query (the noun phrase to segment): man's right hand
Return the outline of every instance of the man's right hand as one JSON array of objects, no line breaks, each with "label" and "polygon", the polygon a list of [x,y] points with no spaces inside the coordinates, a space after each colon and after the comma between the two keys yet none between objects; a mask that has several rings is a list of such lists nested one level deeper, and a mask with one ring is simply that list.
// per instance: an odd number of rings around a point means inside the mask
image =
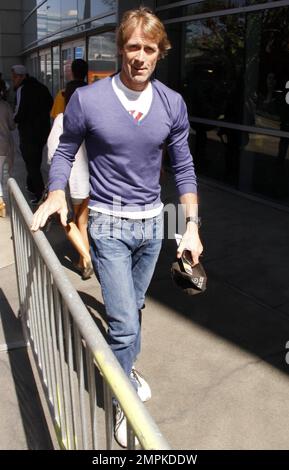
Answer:
[{"label": "man's right hand", "polygon": [[44,227],[50,215],[57,212],[60,216],[61,224],[66,227],[67,223],[67,216],[68,210],[65,196],[65,192],[62,190],[56,190],[49,193],[48,197],[44,203],[42,203],[34,214],[31,226],[31,231],[36,231],[40,228]]}]

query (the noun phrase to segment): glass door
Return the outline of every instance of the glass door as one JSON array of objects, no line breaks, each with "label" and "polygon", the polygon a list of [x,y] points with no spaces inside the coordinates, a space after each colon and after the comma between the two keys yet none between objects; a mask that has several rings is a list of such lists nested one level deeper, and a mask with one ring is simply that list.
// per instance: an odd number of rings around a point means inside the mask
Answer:
[{"label": "glass door", "polygon": [[52,49],[53,53],[53,95],[55,96],[60,88],[60,56],[59,58],[60,52],[60,47],[55,45]]},{"label": "glass door", "polygon": [[67,43],[62,45],[61,52],[61,80],[63,87],[72,79],[71,68],[71,64],[74,59],[85,59],[86,56],[85,51],[85,39],[80,39],[75,41]]},{"label": "glass door", "polygon": [[39,80],[48,87],[49,90],[52,94],[52,72],[51,55],[51,51],[50,49],[46,49],[41,51],[40,52],[39,56],[40,60],[40,73]]}]

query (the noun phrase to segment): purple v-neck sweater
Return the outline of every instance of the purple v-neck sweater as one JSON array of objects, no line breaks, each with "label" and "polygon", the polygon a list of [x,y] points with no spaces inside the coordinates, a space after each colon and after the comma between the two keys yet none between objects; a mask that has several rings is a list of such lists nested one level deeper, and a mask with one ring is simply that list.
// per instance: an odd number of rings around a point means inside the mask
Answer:
[{"label": "purple v-neck sweater", "polygon": [[111,210],[117,199],[126,210],[143,210],[160,206],[160,186],[159,182],[163,148],[166,141],[179,195],[191,192],[196,193],[196,178],[192,158],[187,141],[189,127],[186,106],[181,96],[157,80],[152,80],[153,98],[149,113],[138,123],[125,109],[112,89],[112,79],[108,77],[88,86],[77,89],[71,98],[64,115],[63,133],[53,158],[49,176],[49,190],[65,189],[75,155],[83,140],[85,140],[89,164],[90,182],[90,206],[97,205]]}]

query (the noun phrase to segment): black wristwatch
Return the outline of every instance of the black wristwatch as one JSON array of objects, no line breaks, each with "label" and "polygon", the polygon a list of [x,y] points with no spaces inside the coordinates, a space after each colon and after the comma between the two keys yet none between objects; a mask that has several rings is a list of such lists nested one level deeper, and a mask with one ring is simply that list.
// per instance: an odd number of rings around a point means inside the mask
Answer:
[{"label": "black wristwatch", "polygon": [[188,224],[190,222],[194,222],[197,226],[198,227],[202,226],[201,225],[201,221],[200,217],[196,216],[188,216],[190,217],[186,217],[186,224]]}]

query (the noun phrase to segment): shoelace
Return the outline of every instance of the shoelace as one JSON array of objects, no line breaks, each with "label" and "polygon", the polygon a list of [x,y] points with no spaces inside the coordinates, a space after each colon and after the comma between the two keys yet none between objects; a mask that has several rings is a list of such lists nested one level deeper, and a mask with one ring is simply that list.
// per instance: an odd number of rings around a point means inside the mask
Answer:
[{"label": "shoelace", "polygon": [[141,386],[141,383],[139,377],[141,377],[141,374],[138,373],[135,368],[132,368],[131,374],[132,376],[136,381],[139,386]]},{"label": "shoelace", "polygon": [[115,423],[115,430],[117,431],[121,424],[125,416],[123,411],[119,406],[116,412]]}]

